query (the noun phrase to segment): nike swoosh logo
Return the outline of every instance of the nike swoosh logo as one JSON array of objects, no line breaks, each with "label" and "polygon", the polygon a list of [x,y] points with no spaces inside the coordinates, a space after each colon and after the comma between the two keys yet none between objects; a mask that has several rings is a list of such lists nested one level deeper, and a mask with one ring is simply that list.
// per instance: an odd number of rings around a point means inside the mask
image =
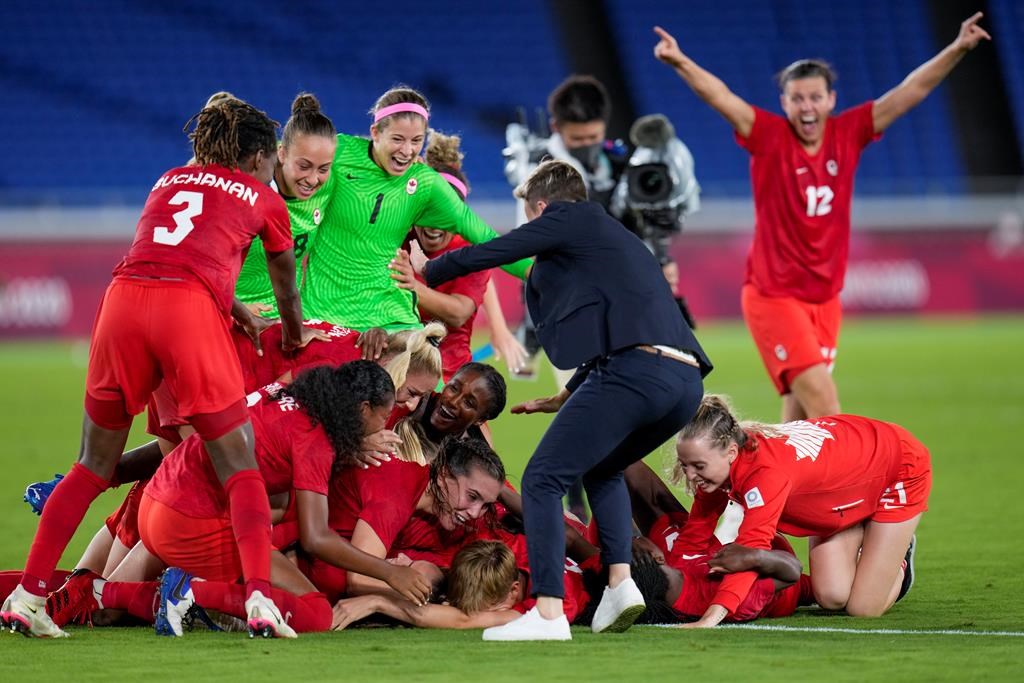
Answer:
[{"label": "nike swoosh logo", "polygon": [[186,577],[183,573],[179,578],[172,591],[172,598],[177,601],[186,599],[186,596],[183,594],[182,589],[186,580]]},{"label": "nike swoosh logo", "polygon": [[885,510],[898,509],[904,507],[903,505],[891,505],[887,503],[886,502],[883,506]]},{"label": "nike swoosh logo", "polygon": [[689,555],[683,554],[682,557],[683,560],[692,560],[700,558],[705,556],[705,554]]},{"label": "nike swoosh logo", "polygon": [[25,608],[29,611],[34,615],[38,612],[37,608],[32,607],[28,605],[25,605]]}]

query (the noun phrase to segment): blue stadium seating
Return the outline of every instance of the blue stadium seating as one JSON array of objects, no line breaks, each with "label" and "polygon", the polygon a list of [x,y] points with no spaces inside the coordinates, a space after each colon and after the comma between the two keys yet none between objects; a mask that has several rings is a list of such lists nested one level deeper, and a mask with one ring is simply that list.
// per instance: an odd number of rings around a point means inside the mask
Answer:
[{"label": "blue stadium seating", "polygon": [[[366,134],[372,101],[389,86],[402,81],[423,90],[432,100],[435,127],[463,134],[467,173],[479,195],[508,196],[500,158],[505,124],[515,116],[516,106],[543,107],[548,91],[567,74],[569,61],[558,39],[547,0],[523,0],[515,4],[454,0],[434,4],[392,0],[384,5],[321,2],[299,14],[296,5],[266,0],[143,2],[128,0],[41,0],[35,3],[0,3],[0,99],[0,124],[6,132],[9,164],[0,171],[0,190],[5,200],[46,201],[57,192],[62,201],[103,202],[112,195],[136,204],[159,173],[190,155],[181,127],[213,91],[228,89],[285,121],[291,99],[300,89],[315,92],[342,132]],[[699,177],[710,195],[747,195],[747,155],[731,141],[728,127],[652,57],[652,24],[661,23],[676,34],[685,50],[752,103],[772,110],[779,107],[771,73],[799,57],[820,56],[832,61],[839,73],[840,108],[879,96],[936,51],[924,0],[804,3],[794,0],[668,3],[645,0],[605,0],[639,113],[661,111],[669,115],[696,156]],[[859,192],[961,192],[965,185],[948,102],[940,92],[894,126],[882,141],[866,151],[858,178]],[[991,21],[1003,24],[998,42],[1018,126],[1024,140],[1024,8],[1018,0],[993,0]]]}]

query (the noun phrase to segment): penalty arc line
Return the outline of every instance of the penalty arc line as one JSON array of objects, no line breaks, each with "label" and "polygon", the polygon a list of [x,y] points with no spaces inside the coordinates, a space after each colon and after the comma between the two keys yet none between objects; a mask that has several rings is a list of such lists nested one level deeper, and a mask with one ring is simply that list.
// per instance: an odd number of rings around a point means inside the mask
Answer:
[{"label": "penalty arc line", "polygon": [[[804,627],[756,624],[728,624],[717,627],[732,630],[748,630],[786,632],[815,633],[836,633],[866,635],[926,635],[977,636],[1024,638],[1024,632],[1012,631],[978,631],[947,629],[929,630],[899,629],[864,629],[829,627]],[[666,624],[656,626],[668,628],[676,626]]]}]

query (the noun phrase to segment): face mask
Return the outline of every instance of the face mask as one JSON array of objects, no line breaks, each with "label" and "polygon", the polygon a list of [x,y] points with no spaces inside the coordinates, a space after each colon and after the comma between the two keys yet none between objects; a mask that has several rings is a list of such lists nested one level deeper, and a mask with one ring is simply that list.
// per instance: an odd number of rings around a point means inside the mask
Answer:
[{"label": "face mask", "polygon": [[570,149],[567,150],[571,156],[583,165],[588,172],[596,171],[603,148],[603,142],[599,142],[593,144]]}]

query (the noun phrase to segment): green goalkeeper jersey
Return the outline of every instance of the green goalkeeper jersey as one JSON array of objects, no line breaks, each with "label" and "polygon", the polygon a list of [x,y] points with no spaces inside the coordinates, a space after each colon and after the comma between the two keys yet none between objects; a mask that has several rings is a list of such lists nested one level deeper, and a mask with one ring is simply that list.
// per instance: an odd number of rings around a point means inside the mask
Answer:
[{"label": "green goalkeeper jersey", "polygon": [[[416,162],[401,176],[391,176],[373,161],[369,139],[341,134],[332,169],[333,190],[329,212],[325,215],[309,252],[306,273],[301,292],[304,315],[361,330],[376,327],[418,326],[419,320],[412,293],[397,286],[391,277],[388,265],[414,224],[456,232],[472,243],[487,241],[498,235],[469,209],[445,180],[426,164]],[[505,269],[523,279],[531,262],[525,259]]]},{"label": "green goalkeeper jersey", "polygon": [[[296,263],[297,287],[301,286],[302,276],[302,260],[312,244],[317,229],[326,215],[331,196],[334,177],[333,172],[324,184],[307,200],[292,198],[285,199],[290,217]],[[235,296],[244,303],[257,303],[269,305],[272,309],[262,315],[266,317],[278,317],[277,303],[268,271],[265,252],[261,240],[254,239],[245,258],[236,285]]]}]

